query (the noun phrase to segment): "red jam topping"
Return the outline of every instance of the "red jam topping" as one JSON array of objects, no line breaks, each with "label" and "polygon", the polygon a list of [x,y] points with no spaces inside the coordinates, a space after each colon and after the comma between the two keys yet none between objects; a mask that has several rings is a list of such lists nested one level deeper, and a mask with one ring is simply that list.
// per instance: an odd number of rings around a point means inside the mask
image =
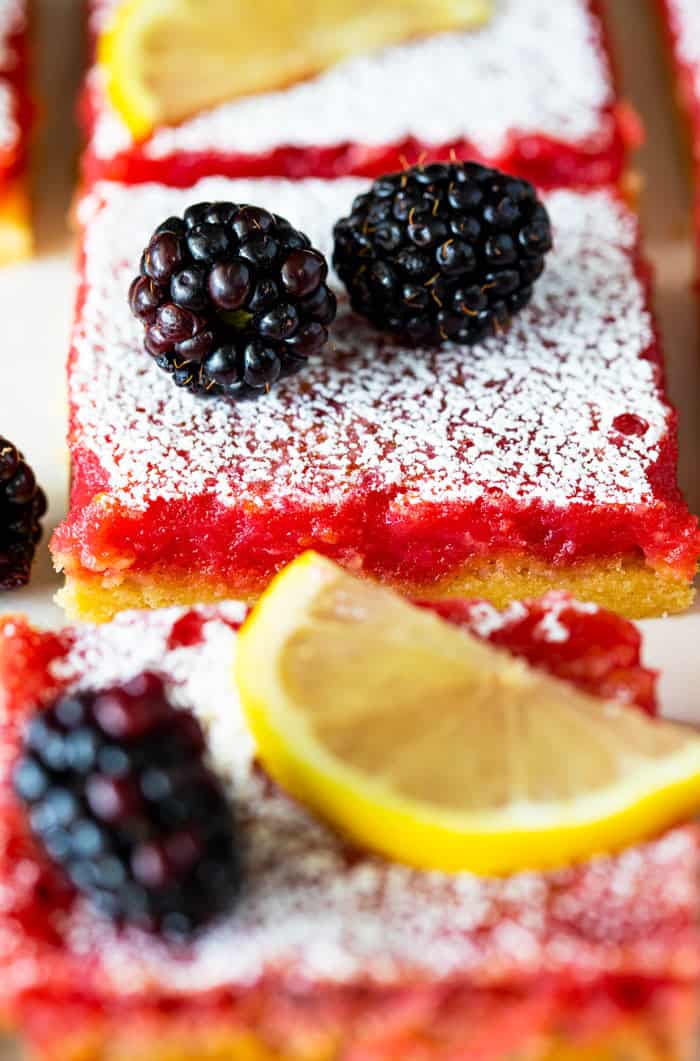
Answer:
[{"label": "red jam topping", "polygon": [[612,425],[614,429],[624,435],[642,437],[649,429],[649,423],[643,418],[632,413],[626,413],[618,416],[613,420]]}]

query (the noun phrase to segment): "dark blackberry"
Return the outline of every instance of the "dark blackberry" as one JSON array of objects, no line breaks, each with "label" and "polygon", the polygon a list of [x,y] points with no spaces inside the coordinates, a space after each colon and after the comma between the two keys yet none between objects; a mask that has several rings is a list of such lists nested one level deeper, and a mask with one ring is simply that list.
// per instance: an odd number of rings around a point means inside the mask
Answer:
[{"label": "dark blackberry", "polygon": [[233,814],[221,783],[206,764],[203,732],[192,714],[169,704],[161,678],[147,672],[127,683],[96,692],[65,694],[33,718],[26,731],[21,756],[14,770],[14,790],[27,806],[31,828],[53,861],[62,866],[73,885],[109,917],[119,922],[131,922],[171,937],[185,937],[229,906],[239,887],[240,874]]},{"label": "dark blackberry", "polygon": [[46,499],[43,491],[37,484],[32,470],[25,462],[21,453],[6,439],[0,436],[0,590],[11,590],[27,584],[36,548],[42,534],[40,521],[46,511]]},{"label": "dark blackberry", "polygon": [[336,223],[333,264],[348,290],[353,309],[381,330],[393,332],[409,343],[437,345],[448,340],[471,345],[508,326],[510,319],[530,301],[533,283],[543,270],[545,254],[552,248],[552,237],[548,213],[529,183],[475,163],[439,163],[382,177],[354,201],[351,214]]},{"label": "dark blackberry", "polygon": [[170,373],[175,384],[197,393],[242,398],[263,394],[277,379],[296,373],[309,357],[324,348],[336,309],[336,299],[326,283],[328,269],[326,259],[287,220],[258,207],[225,203],[196,203],[185,211],[183,218],[171,217],[158,226],[142,257],[140,275],[132,282],[129,294],[131,311],[145,326],[144,346],[160,368]]}]

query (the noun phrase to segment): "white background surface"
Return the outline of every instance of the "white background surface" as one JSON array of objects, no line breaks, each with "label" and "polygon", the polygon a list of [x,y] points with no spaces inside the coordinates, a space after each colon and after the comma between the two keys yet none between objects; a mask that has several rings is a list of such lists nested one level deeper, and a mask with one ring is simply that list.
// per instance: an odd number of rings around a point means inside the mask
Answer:
[{"label": "white background surface", "polygon": [[[38,258],[31,264],[7,270],[0,275],[0,326],[2,337],[0,388],[0,431],[22,447],[49,495],[49,516],[31,588],[0,598],[1,610],[21,610],[42,624],[58,625],[62,614],[51,602],[59,580],[52,574],[46,546],[52,527],[62,518],[66,502],[67,462],[64,445],[65,422],[64,367],[73,295],[72,252],[67,216],[73,188],[77,138],[72,117],[81,64],[80,0],[37,0],[37,76],[43,101],[43,124],[35,165]],[[648,0],[608,0],[626,91],[643,113],[650,137],[636,164],[647,180],[642,202],[649,252],[658,270],[658,305],[667,350],[671,395],[681,410],[681,482],[695,511],[700,510],[700,344],[698,340],[698,308],[691,290],[692,254],[689,236],[689,189],[685,175],[683,140],[674,121],[673,107]],[[689,615],[642,623],[646,639],[646,659],[662,671],[662,699],[665,712],[700,722],[700,609],[697,605]],[[16,1053],[0,1049],[0,1057],[9,1061]]]}]

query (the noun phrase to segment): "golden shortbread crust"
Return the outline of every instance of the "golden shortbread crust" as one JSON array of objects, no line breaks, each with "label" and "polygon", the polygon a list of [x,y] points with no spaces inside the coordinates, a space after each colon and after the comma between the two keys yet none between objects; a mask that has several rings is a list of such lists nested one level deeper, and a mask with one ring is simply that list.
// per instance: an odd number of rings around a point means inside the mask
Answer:
[{"label": "golden shortbread crust", "polygon": [[5,188],[0,190],[0,266],[22,261],[30,257],[33,251],[30,201],[28,192],[24,181],[20,179],[14,181]]},{"label": "golden shortbread crust", "polygon": [[[552,589],[567,590],[579,600],[592,602],[632,619],[643,619],[686,610],[694,599],[694,587],[668,569],[650,567],[640,558],[604,558],[555,567],[525,555],[511,555],[496,559],[478,559],[464,566],[455,575],[436,583],[413,584],[398,582],[395,587],[415,599],[440,599],[455,597],[486,599],[501,609],[512,601],[537,597]],[[56,599],[71,620],[106,622],[123,610],[209,603],[224,599],[254,600],[265,586],[233,578],[229,580],[197,575],[174,575],[166,570],[103,576],[82,571],[72,573],[70,559],[57,556],[56,563],[70,572]]]}]

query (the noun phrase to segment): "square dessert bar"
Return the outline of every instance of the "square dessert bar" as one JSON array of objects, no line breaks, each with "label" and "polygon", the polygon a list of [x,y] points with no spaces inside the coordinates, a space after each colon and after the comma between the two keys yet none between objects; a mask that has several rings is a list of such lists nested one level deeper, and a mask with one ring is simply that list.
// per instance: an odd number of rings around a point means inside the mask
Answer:
[{"label": "square dessert bar", "polygon": [[449,344],[438,350],[408,350],[351,314],[343,300],[327,347],[295,377],[280,383],[254,403],[201,397],[178,390],[144,352],[142,328],[130,315],[126,293],[149,235],[162,220],[201,200],[231,200],[258,204],[287,217],[330,257],[332,226],[366,185],[357,180],[287,182],[209,179],[186,191],[155,185],[128,187],[103,182],[83,203],[82,279],[70,361],[71,510],[52,540],[53,559],[68,578],[62,601],[74,617],[106,619],[122,608],[254,597],[284,564],[309,547],[418,596],[485,596],[499,604],[559,587],[635,617],[682,609],[690,603],[699,545],[697,522],[689,514],[676,486],[676,418],[664,396],[661,351],[649,305],[648,274],[639,254],[637,221],[613,193],[560,190],[546,196],[556,243],[530,305],[507,332],[472,348]]},{"label": "square dessert bar", "polygon": [[700,6],[693,0],[657,0],[673,68],[677,96],[688,125],[696,190],[695,222],[697,248],[700,256]]},{"label": "square dessert bar", "polygon": [[[108,625],[42,633],[13,617],[0,625],[0,869],[3,885],[0,907],[0,1006],[8,1026],[21,1030],[40,1061],[324,1061],[377,1061],[396,1058],[447,1061],[682,1061],[690,1042],[700,964],[698,917],[698,841],[694,828],[679,827],[627,851],[554,873],[523,873],[503,880],[419,872],[345,847],[338,837],[273,786],[255,764],[253,745],[233,686],[232,663],[245,605],[229,602],[216,606],[124,614]],[[172,703],[193,710],[204,727],[211,760],[233,795],[244,858],[244,884],[235,907],[187,945],[176,945],[133,928],[117,929],[74,893],[41,854],[9,782],[25,720],[61,691],[106,688],[146,670],[162,675]],[[513,605],[502,615],[487,603],[453,603],[449,618],[476,634],[598,694],[653,709],[653,677],[639,663],[639,634],[624,620],[554,594],[540,602]]]},{"label": "square dessert bar", "polygon": [[25,258],[31,253],[32,242],[27,168],[30,130],[33,114],[29,95],[28,74],[28,0],[0,0],[0,265]]},{"label": "square dessert bar", "polygon": [[[233,101],[204,112],[178,126],[159,128],[144,142],[136,142],[106,98],[101,70],[93,68],[87,80],[83,110],[88,139],[83,172],[87,184],[103,177],[129,182],[157,180],[183,187],[206,175],[248,176],[331,177],[353,174],[374,176],[400,168],[404,159],[468,157],[527,177],[541,186],[594,185],[617,182],[624,172],[627,147],[639,138],[638,120],[617,98],[603,29],[596,0],[495,0],[492,18],[481,31],[436,35],[343,62],[321,75],[287,89]],[[91,28],[93,39],[109,21],[117,0],[92,0]]]}]

